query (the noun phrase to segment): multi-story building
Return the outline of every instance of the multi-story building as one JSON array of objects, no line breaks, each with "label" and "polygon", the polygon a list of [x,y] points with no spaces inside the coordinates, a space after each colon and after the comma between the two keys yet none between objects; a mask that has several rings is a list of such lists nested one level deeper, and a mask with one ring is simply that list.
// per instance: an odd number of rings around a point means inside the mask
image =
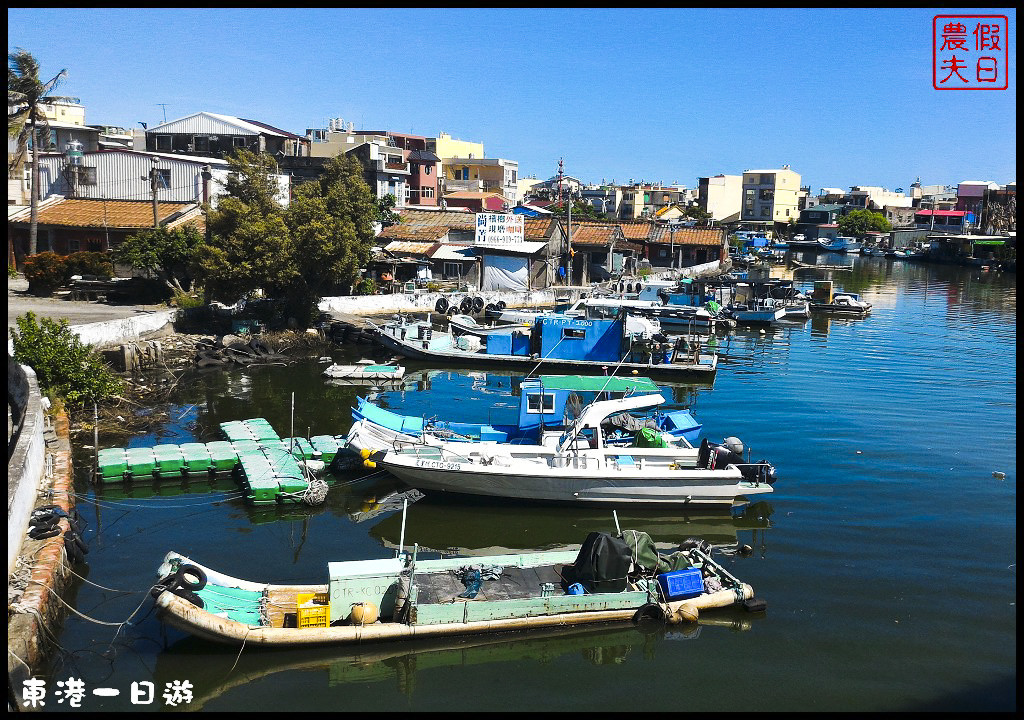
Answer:
[{"label": "multi-story building", "polygon": [[441,157],[443,193],[464,192],[487,193],[500,193],[510,208],[520,201],[518,183],[518,162],[497,158]]},{"label": "multi-story building", "polygon": [[712,177],[698,177],[698,193],[697,202],[700,209],[711,215],[713,220],[720,223],[731,223],[739,220],[741,215],[743,192],[743,176],[720,174]]},{"label": "multi-story building", "polygon": [[146,150],[152,152],[164,152],[197,155],[223,158],[241,148],[260,153],[266,153],[277,158],[310,156],[309,139],[257,121],[207,112],[200,112],[146,129]]},{"label": "multi-story building", "polygon": [[786,165],[778,169],[756,170],[746,170],[743,175],[743,205],[741,211],[741,221],[786,223],[797,218],[799,211],[799,196],[801,176]]},{"label": "multi-story building", "polygon": [[886,206],[899,207],[912,207],[912,198],[906,196],[900,191],[890,191],[882,187],[874,186],[852,186],[849,195],[849,204],[859,208],[878,211]]}]

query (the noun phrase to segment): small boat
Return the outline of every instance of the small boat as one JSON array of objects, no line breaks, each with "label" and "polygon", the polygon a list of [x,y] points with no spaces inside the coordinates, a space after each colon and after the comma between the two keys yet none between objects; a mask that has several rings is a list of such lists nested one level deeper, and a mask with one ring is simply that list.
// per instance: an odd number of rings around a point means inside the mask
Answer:
[{"label": "small boat", "polygon": [[726,308],[736,322],[742,324],[773,324],[786,316],[786,309],[774,301],[769,299],[755,299],[745,303],[730,304]]},{"label": "small boat", "polygon": [[374,326],[376,340],[390,350],[408,358],[469,366],[521,366],[533,370],[543,364],[545,369],[561,371],[598,370],[614,366],[613,374],[627,375],[632,371],[650,377],[712,376],[716,372],[718,356],[704,348],[700,339],[692,336],[671,339],[661,333],[660,324],[655,320],[634,316],[620,309],[613,318],[583,318],[566,314],[548,313],[538,315],[528,327],[521,327],[510,333],[494,334],[478,337],[434,330],[429,321],[407,321],[402,319]]},{"label": "small boat", "polygon": [[860,317],[868,316],[871,312],[872,304],[861,299],[858,293],[836,293],[832,298],[831,302],[811,302],[810,307],[813,312],[822,312]]},{"label": "small boat", "polygon": [[407,553],[403,546],[394,558],[328,563],[326,579],[310,584],[272,584],[241,579],[218,572],[174,551],[167,554],[159,569],[160,581],[153,590],[159,620],[202,639],[247,647],[281,647],[341,645],[527,630],[619,621],[693,623],[703,611],[740,605],[752,611],[765,609],[749,585],[741,582],[713,557],[711,547],[700,541],[688,541],[669,555],[661,555],[647,533],[627,529],[619,533],[591,532],[579,549],[472,557],[418,558],[418,547]]},{"label": "small boat", "polygon": [[399,380],[405,375],[405,368],[400,365],[387,363],[383,364],[376,364],[368,360],[363,360],[353,365],[346,365],[332,364],[323,371],[323,377],[334,379],[340,379],[352,381],[392,381]]},{"label": "small boat", "polygon": [[381,467],[417,490],[557,503],[650,506],[735,505],[737,498],[772,492],[776,477],[774,467],[768,462],[749,463],[743,460],[743,445],[737,438],[727,438],[725,444],[713,446],[705,439],[698,448],[668,447],[656,437],[652,447],[640,439],[628,448],[606,443],[605,423],[614,415],[650,409],[664,402],[661,394],[648,394],[618,399],[593,401],[559,437],[542,437],[543,444],[506,445],[490,442],[440,442],[407,445],[372,453],[363,451],[367,468]]},{"label": "small boat", "polygon": [[[381,407],[363,398],[358,398],[352,413],[353,423],[347,436],[347,447],[352,452],[385,450],[401,444],[427,443],[432,439],[460,442],[492,442],[510,444],[544,444],[543,434],[559,435],[565,430],[566,418],[573,418],[573,409],[594,398],[659,393],[659,388],[649,378],[604,376],[541,376],[521,383],[518,413],[515,423],[495,424],[452,422],[400,414]],[[610,418],[605,437],[607,443],[620,446],[635,442],[637,434],[646,431],[658,434],[669,445],[692,447],[697,443],[702,426],[686,409],[655,413],[652,417],[616,416]]]},{"label": "small boat", "polygon": [[508,334],[525,327],[523,323],[515,324],[483,325],[470,315],[456,314],[448,317],[449,329],[457,335],[470,335],[484,338],[488,335],[497,334]]}]

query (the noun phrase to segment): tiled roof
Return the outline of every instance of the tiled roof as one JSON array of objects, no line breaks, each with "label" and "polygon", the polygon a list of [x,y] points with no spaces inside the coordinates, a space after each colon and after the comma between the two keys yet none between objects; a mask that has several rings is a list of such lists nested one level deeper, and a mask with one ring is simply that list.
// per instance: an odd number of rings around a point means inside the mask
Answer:
[{"label": "tiled roof", "polygon": [[662,226],[653,226],[648,241],[657,243],[682,245],[721,246],[725,241],[725,232],[724,228],[692,227],[676,227],[674,233],[670,227]]},{"label": "tiled roof", "polygon": [[550,215],[545,216],[531,217],[524,217],[524,239],[530,239],[545,240],[549,239],[558,220]]},{"label": "tiled roof", "polygon": [[475,230],[476,219],[475,214],[468,212],[448,210],[438,210],[396,209],[395,212],[402,218],[402,225],[417,229],[423,229],[431,227],[437,227],[452,228],[462,230]]},{"label": "tiled roof", "polygon": [[[151,202],[73,198],[58,198],[52,202],[40,204],[38,211],[38,223],[42,225],[76,227],[139,228],[153,227],[153,207]],[[160,202],[158,206],[158,217],[161,223],[173,227],[202,214],[196,203],[176,203]],[[15,223],[30,223],[30,209],[26,208],[8,220]]]},{"label": "tiled roof", "polygon": [[614,241],[616,250],[639,250],[641,245],[623,238],[622,226],[618,224],[606,223],[572,223],[572,245],[577,246],[593,246],[605,248]]},{"label": "tiled roof", "polygon": [[448,234],[449,228],[445,226],[418,226],[404,222],[383,228],[377,238],[383,240],[401,240],[421,242],[434,242]]},{"label": "tiled roof", "polygon": [[628,223],[621,223],[620,226],[625,237],[631,240],[637,241],[646,240],[650,235],[652,224],[647,222],[632,222]]}]

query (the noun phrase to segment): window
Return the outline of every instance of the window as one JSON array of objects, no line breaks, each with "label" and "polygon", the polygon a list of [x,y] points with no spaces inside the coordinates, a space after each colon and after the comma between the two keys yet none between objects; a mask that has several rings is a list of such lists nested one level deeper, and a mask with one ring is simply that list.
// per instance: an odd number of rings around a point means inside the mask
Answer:
[{"label": "window", "polygon": [[80,240],[76,239],[72,239],[68,241],[68,246],[69,252],[79,252],[81,248]]},{"label": "window", "polygon": [[78,168],[78,182],[83,185],[95,186],[97,183],[96,167],[80,166]]},{"label": "window", "polygon": [[425,174],[429,175],[431,174],[432,166],[428,164],[428,165],[425,166],[424,170]]},{"label": "window", "polygon": [[157,180],[157,187],[161,189],[171,189],[171,169],[166,169],[156,168]]},{"label": "window", "polygon": [[563,328],[562,333],[562,339],[580,339],[584,338],[586,334],[585,330],[581,329],[571,328]]},{"label": "window", "polygon": [[193,148],[195,152],[208,152],[210,145],[210,138],[207,136],[193,136]]},{"label": "window", "polygon": [[446,279],[456,279],[461,277],[461,264],[456,262],[444,262],[443,267],[443,277]]},{"label": "window", "polygon": [[172,148],[172,139],[170,135],[156,135],[156,151],[170,151]]},{"label": "window", "polygon": [[245,137],[235,136],[232,139],[232,146],[236,148],[245,148]]},{"label": "window", "polygon": [[550,413],[554,412],[555,402],[554,393],[533,393],[527,395],[527,414],[534,414]]},{"label": "window", "polygon": [[430,186],[424,186],[420,188],[420,193],[422,198],[435,198],[435,189]]}]

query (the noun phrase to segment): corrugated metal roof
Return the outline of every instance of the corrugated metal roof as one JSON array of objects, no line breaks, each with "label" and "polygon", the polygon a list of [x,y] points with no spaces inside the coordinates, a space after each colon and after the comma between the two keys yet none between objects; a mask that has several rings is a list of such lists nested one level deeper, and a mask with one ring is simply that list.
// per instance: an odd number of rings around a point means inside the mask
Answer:
[{"label": "corrugated metal roof", "polygon": [[281,132],[258,126],[237,117],[205,112],[201,112],[150,128],[145,132],[161,134],[173,133],[211,135],[219,134],[236,135],[258,135],[262,134],[286,137]]},{"label": "corrugated metal roof", "polygon": [[519,254],[532,255],[545,248],[547,244],[543,242],[522,242],[524,243],[504,244],[476,244],[470,247],[487,250],[496,251],[502,251],[514,254]]}]

